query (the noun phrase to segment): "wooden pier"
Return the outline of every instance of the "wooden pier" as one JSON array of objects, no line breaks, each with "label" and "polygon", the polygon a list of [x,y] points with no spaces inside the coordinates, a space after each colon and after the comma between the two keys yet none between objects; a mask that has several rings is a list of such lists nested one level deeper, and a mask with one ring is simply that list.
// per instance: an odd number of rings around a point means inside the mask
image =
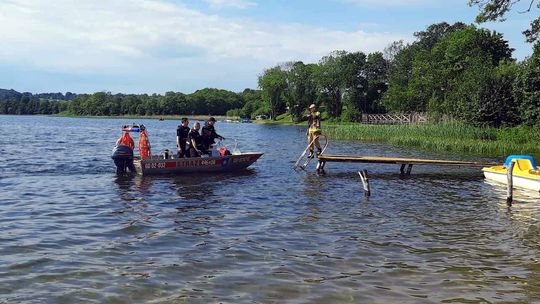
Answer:
[{"label": "wooden pier", "polygon": [[[492,163],[488,163],[464,161],[445,160],[427,159],[406,158],[392,157],[361,156],[348,155],[321,154],[318,158],[317,172],[321,173],[324,172],[324,167],[327,162],[341,162],[364,163],[396,164],[401,165],[400,172],[405,175],[410,175],[413,165],[425,165],[448,166],[459,166],[480,168],[485,167],[493,166],[498,164]],[[405,171],[406,166],[407,170]]]}]

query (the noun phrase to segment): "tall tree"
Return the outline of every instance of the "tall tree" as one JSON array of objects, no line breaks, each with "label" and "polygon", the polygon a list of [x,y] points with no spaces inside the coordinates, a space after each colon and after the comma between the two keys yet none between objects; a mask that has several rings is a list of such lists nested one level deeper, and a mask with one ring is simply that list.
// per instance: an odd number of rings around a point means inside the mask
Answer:
[{"label": "tall tree", "polygon": [[335,51],[329,55],[325,56],[320,60],[316,78],[321,95],[327,110],[331,117],[336,118],[341,116],[342,108],[342,95],[346,85],[344,78],[343,67],[343,57],[348,53],[344,51]]},{"label": "tall tree", "polygon": [[[388,48],[387,54],[398,49],[397,53],[394,52],[389,64],[388,81],[389,85],[388,90],[384,95],[382,99],[382,103],[389,112],[396,112],[425,111],[427,101],[430,96],[418,96],[413,92],[409,91],[409,83],[412,78],[413,72],[413,63],[417,57],[419,58],[426,57],[437,43],[452,33],[466,27],[466,25],[460,22],[451,25],[445,22],[441,22],[427,27],[424,31],[415,32],[416,41],[411,44],[405,45],[398,42]],[[415,86],[424,86],[425,79],[416,79]]]},{"label": "tall tree", "polygon": [[[469,0],[469,6],[479,6],[480,11],[476,18],[476,22],[481,23],[489,21],[505,21],[505,15],[515,7],[521,4],[521,6],[517,11],[522,14],[532,11],[535,4],[538,9],[540,9],[540,2],[533,0],[528,0],[524,1],[518,0]],[[539,17],[531,21],[529,29],[526,30],[522,33],[525,35],[528,42],[533,43],[540,39],[540,17]]]},{"label": "tall tree", "polygon": [[387,60],[386,61],[382,52],[376,52],[368,55],[366,63],[366,76],[368,85],[366,97],[369,107],[366,112],[379,112],[384,110],[380,103],[380,99],[386,91],[388,86],[388,70],[389,64]]},{"label": "tall tree", "polygon": [[493,87],[498,80],[488,77],[501,62],[511,62],[511,55],[512,51],[500,34],[471,26],[450,34],[437,43],[430,52],[425,51],[416,56],[413,65],[413,72],[407,93],[417,97],[424,106],[432,112],[443,114],[449,114],[455,117],[461,118],[472,123],[483,124],[485,119],[477,115],[486,100],[480,97],[483,86],[492,80]]},{"label": "tall tree", "polygon": [[520,112],[525,123],[529,125],[540,125],[540,46],[540,42],[536,42],[532,56],[520,64],[520,68],[514,85],[514,92],[516,100],[520,102]]},{"label": "tall tree", "polygon": [[317,66],[313,64],[309,64],[305,65],[302,61],[290,63],[286,73],[287,79],[286,101],[287,103],[288,111],[291,115],[293,120],[297,121],[310,103],[314,103],[317,97],[317,86],[315,80],[315,73]]},{"label": "tall tree", "polygon": [[263,95],[268,102],[269,103],[271,119],[275,120],[280,111],[284,108],[283,94],[287,86],[286,79],[286,73],[282,70],[280,66],[275,66],[275,67],[265,70],[263,74],[259,76],[258,83],[259,87],[263,90]]},{"label": "tall tree", "polygon": [[243,98],[244,106],[242,107],[241,116],[245,116],[253,118],[257,115],[264,114],[268,114],[269,110],[267,105],[264,101],[261,90],[255,90],[246,88],[241,94],[242,98]]},{"label": "tall tree", "polygon": [[416,43],[421,49],[426,50],[431,50],[435,45],[439,41],[447,35],[458,30],[465,28],[466,26],[464,23],[460,22],[451,25],[446,22],[441,22],[429,26],[423,31],[415,32],[414,35],[417,39]]},{"label": "tall tree", "polygon": [[367,56],[361,52],[356,52],[352,53],[343,54],[341,61],[344,92],[343,97],[344,98],[343,102],[346,107],[346,111],[342,115],[342,120],[351,121],[359,120],[361,112],[369,112],[370,106],[367,101],[366,97],[368,88],[367,73],[366,60]]}]

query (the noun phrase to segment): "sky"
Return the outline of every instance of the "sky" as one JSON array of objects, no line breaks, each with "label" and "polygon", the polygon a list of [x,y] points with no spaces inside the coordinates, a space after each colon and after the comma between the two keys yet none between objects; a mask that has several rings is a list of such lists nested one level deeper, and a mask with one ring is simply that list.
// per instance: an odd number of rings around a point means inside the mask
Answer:
[{"label": "sky", "polygon": [[[424,30],[429,25],[443,21],[473,23],[479,8],[467,6],[467,0],[212,0],[54,0],[0,0],[0,88],[36,93],[55,92],[91,93],[101,91],[116,93],[164,93],[168,91],[188,93],[207,87],[237,91],[257,87],[257,78],[265,69],[287,61],[319,62],[320,58],[335,50],[371,52],[381,51],[393,41],[414,42],[413,32]],[[515,50],[513,56],[521,61],[532,53],[532,46],[526,43],[521,32],[528,27],[533,15],[517,13],[525,8],[516,7],[508,16],[507,21],[480,25],[501,32]]]}]

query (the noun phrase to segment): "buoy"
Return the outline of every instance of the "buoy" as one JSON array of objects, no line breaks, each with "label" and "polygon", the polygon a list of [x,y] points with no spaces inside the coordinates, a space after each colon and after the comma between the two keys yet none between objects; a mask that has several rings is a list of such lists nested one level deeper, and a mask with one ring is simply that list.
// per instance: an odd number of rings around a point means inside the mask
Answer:
[{"label": "buoy", "polygon": [[139,142],[139,152],[142,160],[151,158],[151,148],[147,132],[146,130],[142,130],[140,135]]}]

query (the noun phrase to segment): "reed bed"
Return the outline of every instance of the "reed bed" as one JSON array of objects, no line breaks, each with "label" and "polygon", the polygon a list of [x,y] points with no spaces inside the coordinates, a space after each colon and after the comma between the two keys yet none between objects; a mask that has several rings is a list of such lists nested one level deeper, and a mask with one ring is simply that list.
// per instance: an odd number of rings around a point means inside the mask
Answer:
[{"label": "reed bed", "polygon": [[400,125],[367,125],[363,124],[343,125],[326,125],[324,131],[330,138],[340,140],[358,140],[372,142],[382,142],[402,146],[416,147],[424,150],[467,153],[488,156],[504,156],[510,154],[531,154],[540,157],[540,132],[536,129],[529,127],[521,127],[501,129],[476,127],[457,123],[450,123],[446,124]]}]

